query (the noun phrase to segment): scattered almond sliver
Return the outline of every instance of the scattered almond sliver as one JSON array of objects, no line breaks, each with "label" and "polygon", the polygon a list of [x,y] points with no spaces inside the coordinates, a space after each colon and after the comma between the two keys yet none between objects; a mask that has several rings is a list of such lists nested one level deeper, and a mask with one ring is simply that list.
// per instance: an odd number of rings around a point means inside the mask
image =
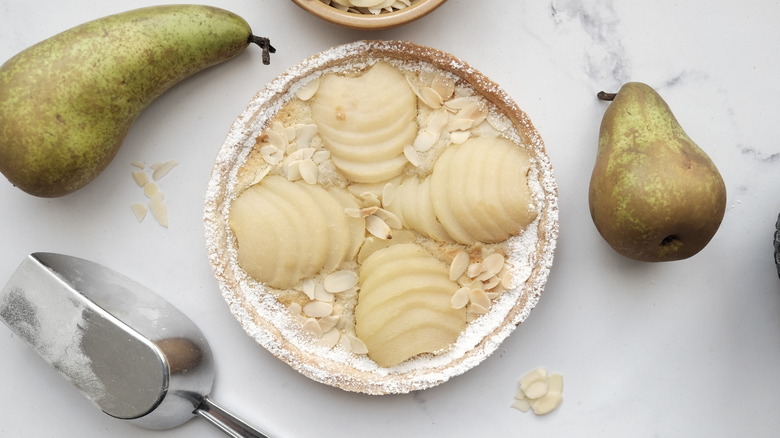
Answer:
[{"label": "scattered almond sliver", "polygon": [[524,412],[531,410],[537,415],[544,415],[551,412],[559,406],[563,400],[562,394],[563,388],[563,376],[558,373],[548,374],[547,370],[541,366],[528,372],[521,378],[518,389],[511,407]]},{"label": "scattered almond sliver", "polygon": [[131,205],[131,209],[140,223],[144,220],[149,210],[154,218],[160,225],[167,228],[169,224],[168,217],[168,211],[164,194],[160,189],[156,181],[160,180],[172,170],[175,166],[179,164],[177,160],[169,160],[169,161],[153,163],[147,167],[144,162],[137,161],[130,163],[133,167],[141,170],[132,170],[132,176],[136,184],[142,189],[145,196],[148,200],[148,205],[141,203],[135,203]]}]

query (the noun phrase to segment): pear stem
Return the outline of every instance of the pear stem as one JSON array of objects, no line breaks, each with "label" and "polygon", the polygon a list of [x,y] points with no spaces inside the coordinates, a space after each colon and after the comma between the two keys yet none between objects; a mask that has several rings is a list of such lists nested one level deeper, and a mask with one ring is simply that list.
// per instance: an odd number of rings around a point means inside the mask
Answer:
[{"label": "pear stem", "polygon": [[270,39],[265,37],[261,37],[254,35],[250,35],[248,39],[248,43],[252,43],[256,44],[262,48],[262,61],[264,65],[270,65],[270,53],[275,53],[276,49],[270,44]]},{"label": "pear stem", "polygon": [[608,101],[613,101],[617,94],[615,93],[610,93],[602,91],[601,91],[597,93],[597,98],[601,100]]}]

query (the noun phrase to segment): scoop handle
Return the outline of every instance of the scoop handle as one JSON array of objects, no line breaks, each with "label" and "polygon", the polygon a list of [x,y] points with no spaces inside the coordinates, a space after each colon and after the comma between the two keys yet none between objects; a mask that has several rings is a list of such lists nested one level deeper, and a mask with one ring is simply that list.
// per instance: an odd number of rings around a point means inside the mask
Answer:
[{"label": "scoop handle", "polygon": [[200,403],[193,413],[198,415],[206,420],[232,438],[269,438],[269,437],[216,404],[206,396],[202,398]]}]

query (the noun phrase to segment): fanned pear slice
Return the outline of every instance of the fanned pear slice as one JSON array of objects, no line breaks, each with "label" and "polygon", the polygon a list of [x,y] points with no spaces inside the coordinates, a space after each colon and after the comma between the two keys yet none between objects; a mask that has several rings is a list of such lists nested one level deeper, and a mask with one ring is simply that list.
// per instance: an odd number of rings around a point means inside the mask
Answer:
[{"label": "fanned pear slice", "polygon": [[455,342],[466,325],[465,309],[452,309],[450,299],[459,286],[449,279],[448,267],[416,243],[393,245],[375,252],[364,261],[359,277],[360,292],[355,310],[356,334],[367,345],[369,357],[383,367],[391,367],[422,353],[440,351]]},{"label": "fanned pear slice", "polygon": [[315,98],[312,103],[312,115],[326,148],[330,151],[334,165],[351,180],[358,183],[374,183],[388,180],[401,174],[406,164],[403,149],[412,143],[417,134],[416,115],[416,97],[402,74],[388,63],[380,61],[357,75],[338,74],[332,73],[323,75]]},{"label": "fanned pear slice", "polygon": [[288,288],[324,269],[332,270],[344,261],[354,257],[363,238],[365,223],[362,219],[348,217],[344,212],[345,208],[357,208],[357,203],[349,194],[336,190],[328,191],[319,186],[312,186],[302,181],[292,182],[278,175],[271,175],[245,190],[231,205],[230,225],[237,239],[239,264],[254,279],[280,289]]},{"label": "fanned pear slice", "polygon": [[[461,145],[447,148],[435,165],[431,178],[432,200],[435,214],[446,230],[457,242],[465,244],[500,242],[519,232],[537,216],[532,209],[533,203],[527,181],[529,162],[527,151],[518,147],[508,140],[498,137],[471,138]],[[488,156],[500,156],[504,158],[500,163]],[[482,178],[481,184],[475,177]]]}]

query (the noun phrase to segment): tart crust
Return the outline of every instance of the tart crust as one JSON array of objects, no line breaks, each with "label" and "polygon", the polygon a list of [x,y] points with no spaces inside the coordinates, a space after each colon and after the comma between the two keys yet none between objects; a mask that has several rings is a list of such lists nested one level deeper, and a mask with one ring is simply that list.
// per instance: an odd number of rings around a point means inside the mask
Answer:
[{"label": "tart crust", "polygon": [[[215,161],[205,200],[204,218],[208,256],[223,296],[234,316],[248,334],[271,353],[304,375],[316,381],[349,391],[371,394],[405,393],[432,387],[463,373],[477,365],[497,349],[500,344],[528,315],[538,301],[548,278],[558,234],[558,194],[552,167],[541,138],[528,117],[500,87],[475,69],[452,55],[432,48],[401,41],[360,41],[333,48],[307,59],[283,73],[258,93],[234,123]],[[335,71],[358,64],[371,64],[382,60],[442,70],[457,77],[490,102],[492,109],[508,119],[516,142],[522,144],[532,159],[529,180],[538,216],[523,233],[509,239],[506,244],[507,260],[518,267],[513,284],[491,306],[488,313],[473,320],[449,350],[436,354],[424,354],[390,368],[382,368],[366,357],[336,348],[326,348],[311,339],[291,316],[287,309],[266,286],[251,279],[237,264],[237,242],[229,225],[230,204],[251,182],[252,175],[248,165],[257,139],[267,129],[283,107],[312,79],[330,71]]]}]

